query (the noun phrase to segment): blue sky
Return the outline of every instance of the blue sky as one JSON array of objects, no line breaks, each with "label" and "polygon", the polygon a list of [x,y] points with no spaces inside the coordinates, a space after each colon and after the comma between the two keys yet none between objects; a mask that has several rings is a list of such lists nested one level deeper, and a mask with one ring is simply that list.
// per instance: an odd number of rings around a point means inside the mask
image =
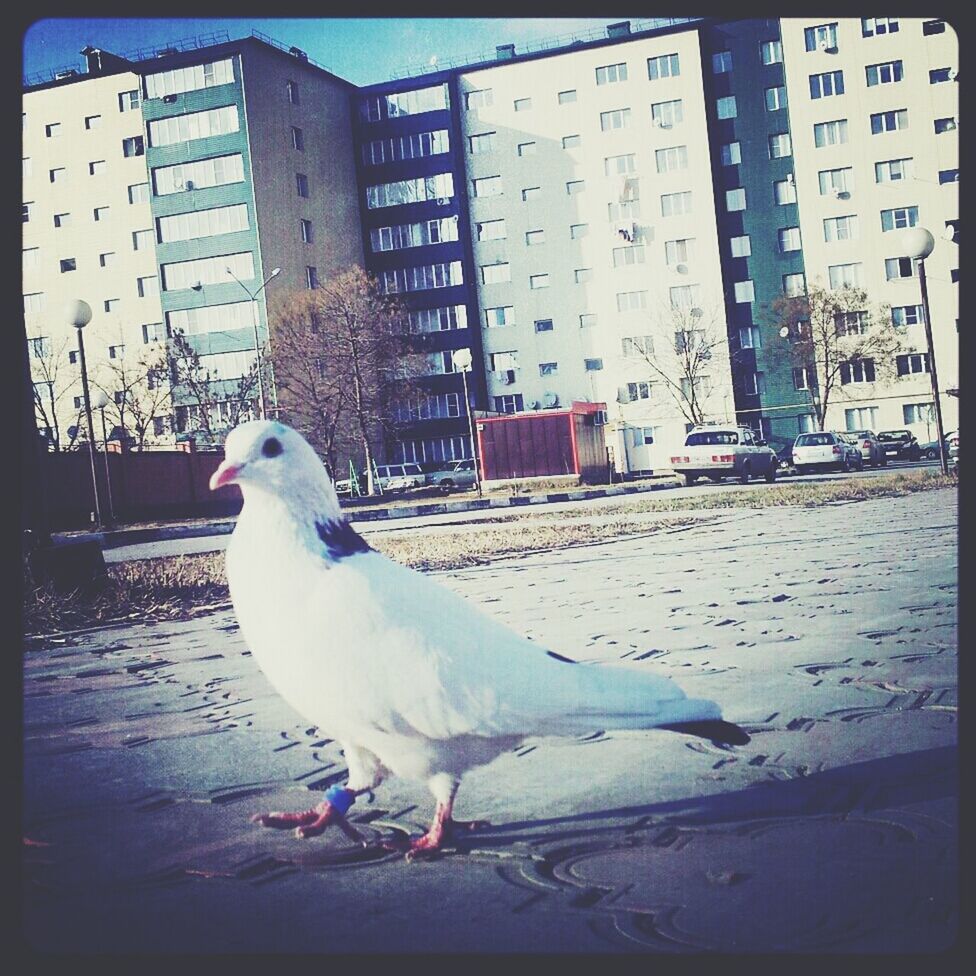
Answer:
[{"label": "blue sky", "polygon": [[434,56],[442,63],[449,59],[488,53],[493,56],[496,44],[514,43],[518,51],[524,45],[565,34],[603,28],[609,23],[640,17],[623,15],[609,18],[553,18],[361,19],[320,18],[82,19],[51,18],[38,21],[25,32],[23,46],[25,76],[68,67],[82,68],[81,48],[91,45],[121,54],[224,30],[231,40],[257,30],[288,46],[297,46],[338,75],[358,85],[388,80],[400,70],[430,63]]}]

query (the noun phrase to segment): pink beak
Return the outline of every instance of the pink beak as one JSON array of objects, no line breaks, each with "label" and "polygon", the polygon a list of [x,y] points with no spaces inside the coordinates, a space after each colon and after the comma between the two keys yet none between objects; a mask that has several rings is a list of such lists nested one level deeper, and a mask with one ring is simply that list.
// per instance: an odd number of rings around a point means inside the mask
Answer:
[{"label": "pink beak", "polygon": [[234,481],[238,475],[243,465],[236,465],[224,460],[211,477],[209,484],[210,491],[214,491]]}]

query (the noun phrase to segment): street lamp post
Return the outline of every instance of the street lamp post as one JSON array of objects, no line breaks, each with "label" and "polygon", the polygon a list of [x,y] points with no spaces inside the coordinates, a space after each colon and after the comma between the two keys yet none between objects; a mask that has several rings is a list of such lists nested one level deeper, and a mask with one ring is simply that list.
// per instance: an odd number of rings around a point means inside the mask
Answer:
[{"label": "street lamp post", "polygon": [[107,444],[107,439],[105,415],[105,409],[109,403],[109,398],[104,391],[100,390],[96,395],[93,407],[100,411],[103,437],[103,454],[105,471],[106,488],[110,523],[114,523],[115,519]]},{"label": "street lamp post", "polygon": [[260,350],[258,327],[258,310],[257,297],[267,284],[280,273],[281,269],[277,267],[272,270],[270,274],[253,294],[233,272],[230,267],[226,267],[226,271],[242,288],[250,297],[252,304],[252,313],[256,364],[259,392],[259,406],[261,419],[265,419],[267,414]]},{"label": "street lamp post", "polygon": [[90,462],[94,498],[96,525],[102,526],[102,518],[96,472],[94,433],[92,406],[90,398],[82,329],[90,322],[92,314],[90,306],[84,300],[72,300],[66,308],[66,316],[69,322],[77,331],[79,357],[85,409],[87,419]]},{"label": "street lamp post", "polygon": [[483,496],[479,467],[479,461],[476,449],[472,414],[466,377],[468,372],[472,370],[472,356],[470,350],[466,348],[454,350],[452,357],[454,367],[461,372],[464,392],[464,399],[468,421],[469,434],[474,465],[475,483],[479,497]]},{"label": "street lamp post", "polygon": [[934,236],[925,227],[917,226],[906,230],[902,238],[908,257],[918,259],[919,275],[925,331],[928,346],[929,368],[935,413],[941,470],[944,475],[948,475],[948,460],[946,452],[935,355],[928,298],[925,264],[925,260],[933,251],[935,244]]}]

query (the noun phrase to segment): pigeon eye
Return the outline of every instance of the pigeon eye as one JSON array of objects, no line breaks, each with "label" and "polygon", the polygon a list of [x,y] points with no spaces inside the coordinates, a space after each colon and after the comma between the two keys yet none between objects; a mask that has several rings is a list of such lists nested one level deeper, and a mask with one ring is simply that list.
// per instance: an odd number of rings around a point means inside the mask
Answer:
[{"label": "pigeon eye", "polygon": [[262,453],[264,457],[271,458],[275,457],[281,454],[283,450],[281,443],[277,438],[271,437],[262,444]]}]

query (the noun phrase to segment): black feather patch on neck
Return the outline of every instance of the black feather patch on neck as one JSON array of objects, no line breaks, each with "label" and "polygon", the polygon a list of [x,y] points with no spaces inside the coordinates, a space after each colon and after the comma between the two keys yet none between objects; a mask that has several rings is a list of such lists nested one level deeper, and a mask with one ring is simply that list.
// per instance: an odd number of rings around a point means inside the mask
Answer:
[{"label": "black feather patch on neck", "polygon": [[371,551],[369,544],[344,520],[329,519],[325,521],[316,521],[315,526],[318,536],[325,545],[330,559],[339,560],[360,553]]}]

